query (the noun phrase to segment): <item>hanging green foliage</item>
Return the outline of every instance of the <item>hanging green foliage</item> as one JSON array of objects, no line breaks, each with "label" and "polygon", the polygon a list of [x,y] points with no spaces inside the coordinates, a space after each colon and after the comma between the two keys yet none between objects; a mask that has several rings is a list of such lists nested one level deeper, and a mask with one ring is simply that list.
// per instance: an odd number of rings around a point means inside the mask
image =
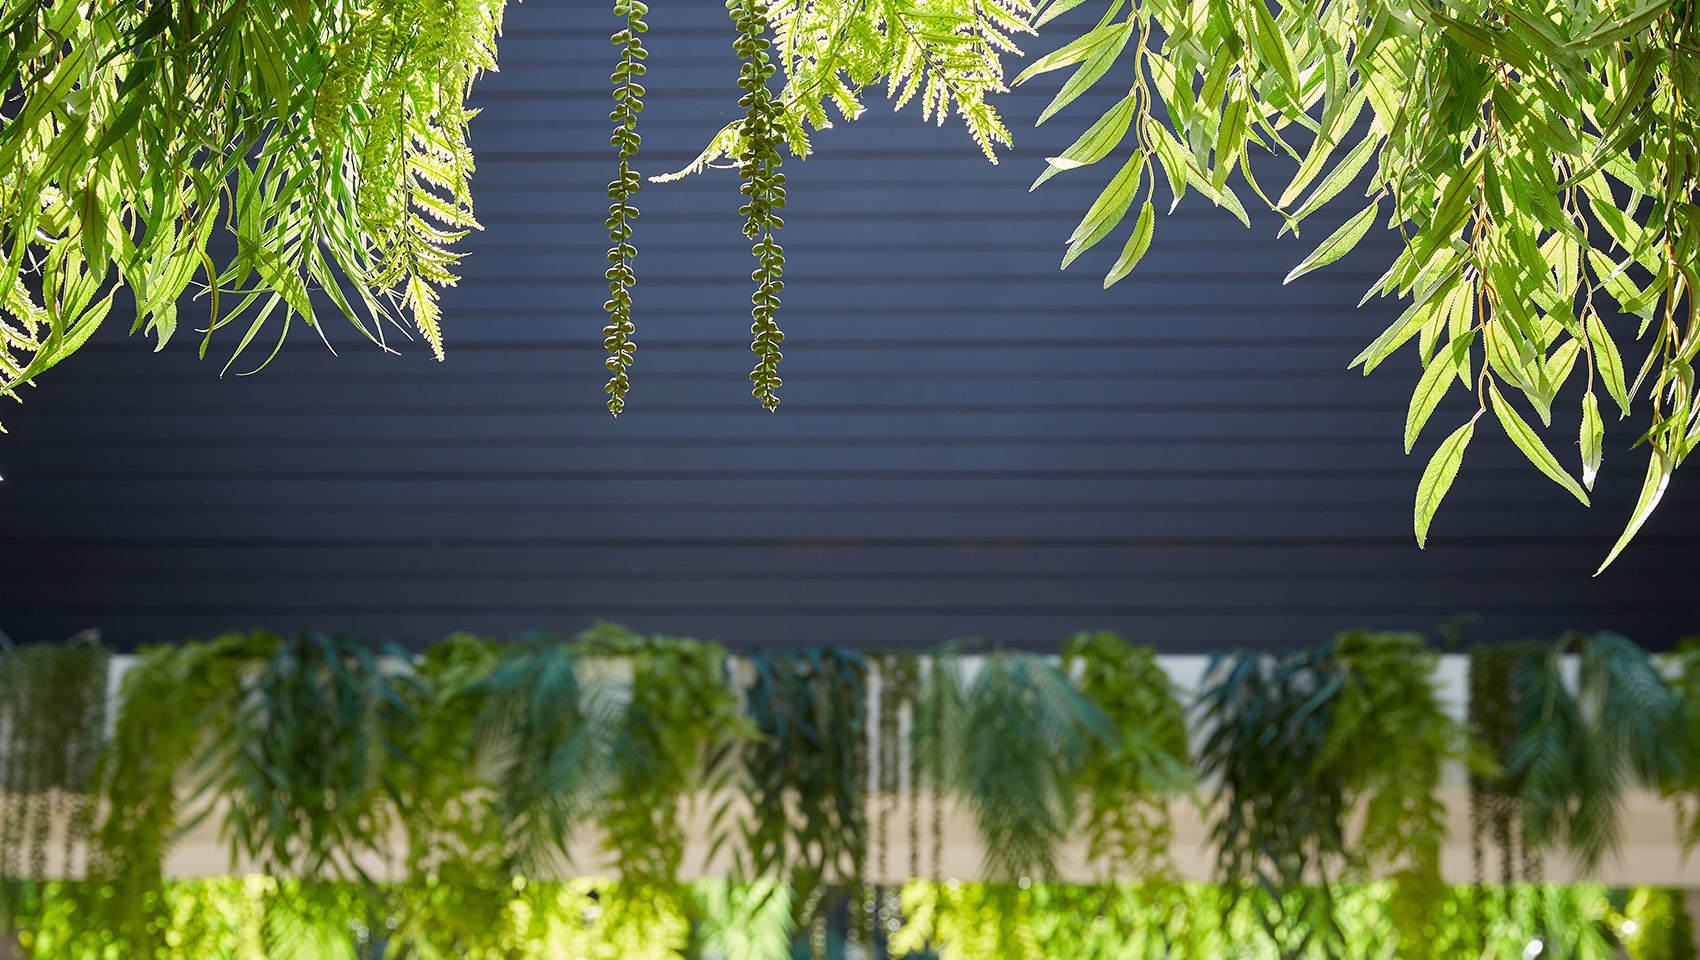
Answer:
[{"label": "hanging green foliage", "polygon": [[415,718],[407,700],[416,688],[405,653],[396,648],[382,649],[346,637],[306,634],[280,640],[273,655],[250,684],[245,684],[229,728],[221,732],[209,758],[209,783],[228,804],[222,828],[234,858],[245,857],[265,870],[290,873],[310,879],[365,877],[367,857],[390,858],[390,830],[397,814],[398,792],[390,761],[409,762],[402,748]]},{"label": "hanging green foliage", "polygon": [[[92,812],[88,798],[105,732],[109,655],[96,634],[83,634],[67,643],[36,643],[0,649],[0,945],[10,933],[7,918],[20,881],[49,877],[50,858],[64,874],[75,870],[74,850],[87,835]],[[61,835],[54,838],[56,821]]]},{"label": "hanging green foliage", "polygon": [[393,892],[401,924],[395,935],[420,944],[419,951],[449,957],[499,957],[496,941],[514,891],[506,883],[512,872],[502,819],[493,798],[492,764],[472,734],[489,701],[488,679],[500,663],[499,644],[471,634],[455,634],[433,645],[417,659],[413,674],[416,683],[403,691],[413,722],[402,731],[400,755],[390,758],[390,776],[399,796],[398,813],[407,841],[405,879]]},{"label": "hanging green foliage", "polygon": [[729,683],[725,650],[720,645],[684,638],[639,635],[614,624],[601,623],[574,638],[591,656],[624,658],[633,668],[630,690],[611,740],[609,781],[598,805],[605,849],[613,856],[621,881],[603,901],[608,923],[641,925],[656,923],[656,910],[684,911],[689,901],[678,879],[688,839],[684,817],[691,803],[707,790],[727,788],[731,765],[721,762],[755,732],[740,714],[738,697]]},{"label": "hanging green foliage", "polygon": [[738,211],[745,218],[744,235],[756,242],[751,251],[760,264],[751,279],[758,284],[753,299],[752,349],[759,358],[750,376],[754,395],[769,412],[778,408],[777,388],[782,383],[776,371],[784,336],[774,319],[783,285],[783,250],[774,239],[774,232],[784,225],[779,213],[785,205],[784,174],[779,172],[784,108],[766,86],[777,69],[767,52],[773,43],[767,37],[771,23],[767,0],[727,0],[727,7],[740,30],[735,49],[743,63],[737,85],[745,92],[738,104],[747,111],[739,130],[739,173],[744,182],[741,190],[747,201]]},{"label": "hanging green foliage", "polygon": [[[1624,532],[1601,566],[1616,558],[1659,502],[1673,472],[1700,439],[1690,365],[1700,347],[1692,295],[1700,236],[1695,219],[1699,27],[1688,4],[1654,0],[1627,8],[1591,2],[1561,7],[1520,2],[1444,6],[1389,0],[1313,6],[1285,3],[1100,0],[1097,24],[1028,67],[1016,82],[1066,67],[1074,71],[1039,118],[1041,123],[1099,84],[1127,92],[1050,164],[1038,181],[1113,157],[1122,165],[1070,236],[1064,266],[1114,231],[1135,202],[1142,210],[1105,284],[1125,277],[1151,243],[1158,169],[1178,202],[1190,187],[1250,225],[1229,177],[1236,167],[1244,184],[1294,232],[1349,188],[1367,200],[1292,270],[1288,282],[1348,255],[1383,215],[1402,240],[1397,256],[1365,295],[1409,298],[1409,307],[1351,363],[1369,372],[1413,340],[1422,368],[1404,425],[1407,450],[1455,383],[1477,407],[1437,448],[1418,485],[1413,525],[1420,545],[1481,419],[1489,413],[1537,469],[1585,504],[1604,450],[1600,393],[1629,414],[1634,397],[1646,389],[1647,476]],[[1515,392],[1545,425],[1572,374],[1579,380],[1580,458],[1566,468],[1506,396]],[[1626,364],[1616,343],[1630,333],[1646,343],[1639,370]],[[1045,0],[1035,25],[1083,4],[1075,0]]]},{"label": "hanging green foliage", "polygon": [[1346,678],[1334,700],[1324,763],[1346,772],[1352,802],[1363,814],[1352,846],[1360,870],[1376,866],[1390,867],[1393,890],[1388,914],[1397,929],[1401,957],[1443,956],[1432,950],[1432,939],[1426,932],[1432,912],[1446,891],[1440,870],[1440,854],[1447,837],[1446,807],[1438,797],[1444,765],[1471,756],[1464,727],[1443,710],[1435,677],[1440,658],[1421,634],[1348,632],[1335,638],[1332,651]]},{"label": "hanging green foliage", "polygon": [[1286,899],[1259,904],[1262,923],[1284,958],[1298,958],[1314,947],[1325,952],[1343,949],[1343,935],[1333,908],[1333,883],[1352,861],[1345,830],[1350,810],[1351,771],[1325,761],[1331,740],[1332,710],[1346,679],[1326,644],[1275,657],[1248,651],[1213,659],[1197,706],[1209,735],[1199,755],[1201,777],[1217,781],[1210,807],[1217,812],[1210,836],[1217,847],[1216,874],[1239,897],[1247,888],[1285,892]]},{"label": "hanging green foliage", "polygon": [[220,732],[232,729],[244,678],[251,676],[277,651],[278,637],[262,633],[229,633],[207,641],[195,640],[145,649],[122,677],[112,738],[100,760],[97,777],[105,808],[92,837],[88,874],[98,894],[87,907],[90,926],[127,956],[155,956],[170,945],[164,941],[175,909],[164,876],[165,861],[180,831],[210,812],[206,796],[186,809],[197,764]]},{"label": "hanging green foliage", "polygon": [[715,812],[716,848],[734,837],[734,876],[745,880],[775,876],[787,880],[795,892],[792,916],[800,929],[807,929],[820,917],[830,888],[844,889],[860,880],[858,871],[865,862],[867,839],[865,766],[867,662],[860,653],[845,648],[827,647],[786,654],[753,653],[746,657],[745,711],[757,734],[740,749],[745,809],[733,814],[738,798],[728,797]]},{"label": "hanging green foliage", "polygon": [[1469,681],[1468,716],[1472,733],[1492,760],[1493,767],[1472,772],[1469,780],[1473,877],[1478,887],[1486,880],[1487,844],[1493,842],[1499,866],[1499,883],[1508,888],[1518,878],[1537,882],[1540,876],[1540,852],[1522,836],[1518,785],[1505,776],[1503,767],[1517,739],[1517,708],[1512,680],[1523,660],[1540,655],[1546,646],[1532,640],[1506,643],[1476,643],[1469,648]]},{"label": "hanging green foliage", "polygon": [[[1538,656],[1523,659],[1513,677],[1517,706],[1518,735],[1506,762],[1507,773],[1518,783],[1525,841],[1536,848],[1566,846],[1584,870],[1591,870],[1619,848],[1621,792],[1631,784],[1658,791],[1685,779],[1691,751],[1688,719],[1682,702],[1645,652],[1620,635],[1602,632],[1589,636],[1573,635]],[[1565,682],[1560,657],[1574,648],[1581,655],[1576,688]]]},{"label": "hanging green foliage", "polygon": [[1172,831],[1169,804],[1190,795],[1195,785],[1187,736],[1186,715],[1172,680],[1158,664],[1154,649],[1133,645],[1110,631],[1074,634],[1063,646],[1064,671],[1075,676],[1082,696],[1103,712],[1118,733],[1114,740],[1094,740],[1076,777],[1076,785],[1087,793],[1089,802],[1085,825],[1090,845],[1090,856],[1118,875],[1157,876],[1167,871],[1167,850]]},{"label": "hanging green foliage", "polygon": [[[269,324],[279,345],[298,317],[324,337],[322,295],[365,336],[382,345],[387,324],[413,326],[441,358],[437,288],[455,283],[453,242],[478,225],[472,216],[466,97],[477,75],[492,67],[504,0],[440,3],[417,0],[211,0],[189,4],[160,0],[53,0],[4,4],[0,24],[9,98],[0,134],[0,394],[8,395],[80,348],[110,313],[119,287],[134,292],[135,316],[120,321],[166,345],[178,329],[179,299],[187,293],[209,301],[202,356],[216,331],[238,322],[237,355]],[[220,220],[234,234],[235,244],[211,240]]]},{"label": "hanging green foliage", "polygon": [[609,412],[616,416],[622,411],[629,386],[628,372],[634,357],[631,287],[636,283],[631,261],[636,255],[631,222],[639,215],[631,201],[641,184],[641,175],[629,165],[642,143],[636,128],[645,90],[640,81],[646,70],[647,51],[642,44],[642,34],[647,31],[647,6],[640,0],[616,0],[613,13],[625,21],[621,29],[614,34],[611,41],[623,51],[610,81],[615,85],[615,107],[609,116],[615,127],[611,140],[619,155],[618,175],[608,188],[610,203],[607,224],[611,246],[606,257],[611,265],[606,272],[611,298],[603,304],[610,321],[603,329],[607,368],[613,373],[606,386]]},{"label": "hanging green foliage", "polygon": [[504,650],[501,664],[485,679],[489,698],[473,733],[483,755],[493,759],[498,808],[504,821],[505,843],[515,868],[524,876],[549,872],[571,862],[571,841],[590,816],[607,772],[607,746],[614,721],[613,706],[601,689],[584,687],[576,669],[577,652],[571,645],[545,637],[526,638]]},{"label": "hanging green foliage", "polygon": [[1116,746],[1116,730],[1107,717],[1082,695],[1057,666],[1034,656],[992,648],[982,659],[965,685],[955,644],[932,658],[918,712],[913,748],[925,777],[924,782],[937,798],[951,797],[972,814],[983,850],[985,875],[999,884],[1055,876],[1057,848],[1067,836],[1076,818],[1076,784],[1094,740]]},{"label": "hanging green foliage", "polygon": [[[1213,804],[1218,878],[1234,890],[1252,886],[1282,894],[1258,905],[1267,932],[1283,957],[1298,957],[1310,950],[1340,951],[1346,943],[1336,908],[1335,885],[1343,880],[1364,879],[1373,868],[1394,868],[1395,912],[1402,953],[1414,955],[1429,946],[1423,924],[1443,890],[1438,857],[1446,834],[1444,808],[1436,797],[1444,762],[1467,756],[1463,730],[1441,707],[1432,675],[1438,660],[1420,635],[1346,633],[1327,643],[1275,657],[1245,652],[1213,662],[1199,705],[1209,734],[1201,754],[1200,774],[1219,779]],[[1354,811],[1363,812],[1356,836],[1347,831]]]},{"label": "hanging green foliage", "polygon": [[[1700,349],[1690,265],[1700,259],[1697,197],[1700,29],[1688,4],[1650,0],[1626,8],[1594,0],[1551,9],[1522,2],[1444,8],[1398,0],[1313,5],[1181,0],[797,0],[732,0],[745,115],[722,130],[683,174],[727,156],[738,161],[755,255],[752,392],[770,409],[777,403],[783,253],[773,238],[784,196],[778,146],[805,157],[811,129],[861,114],[865,89],[883,82],[898,106],[919,100],[923,119],[957,113],[988,157],[1011,137],[988,99],[1005,90],[1003,56],[1021,54],[1013,40],[1086,12],[1076,36],[1029,64],[1015,82],[1070,69],[1038,122],[1049,122],[1101,84],[1118,96],[1046,166],[1034,184],[1111,159],[1119,168],[1066,239],[1065,266],[1117,231],[1139,205],[1105,285],[1127,277],[1154,242],[1159,172],[1177,203],[1191,189],[1250,225],[1239,191],[1247,188],[1295,234],[1351,191],[1366,201],[1299,261],[1288,281],[1347,257],[1381,218],[1400,231],[1399,252],[1367,293],[1409,304],[1352,362],[1368,372],[1414,341],[1421,366],[1402,431],[1409,450],[1456,383],[1476,408],[1436,446],[1417,484],[1412,527],[1421,546],[1483,418],[1494,420],[1536,469],[1586,505],[1605,452],[1603,401],[1639,415],[1649,460],[1640,492],[1604,569],[1642,528],[1700,435],[1692,365]],[[78,349],[110,311],[119,285],[136,293],[134,328],[168,342],[186,291],[209,299],[207,334],[242,319],[238,354],[275,318],[280,337],[298,315],[323,333],[311,286],[374,340],[407,317],[440,356],[438,288],[454,282],[454,240],[472,228],[466,94],[479,72],[491,68],[504,2],[229,0],[201,3],[51,0],[0,9],[7,67],[19,93],[0,127],[0,311],[0,392],[10,393]],[[621,0],[613,118],[620,171],[610,189],[609,408],[622,410],[632,352],[630,227],[645,5]],[[1579,455],[1567,467],[1542,433],[1563,401],[1573,403]],[[237,235],[233,255],[209,240],[221,217]],[[1619,346],[1630,336],[1642,342],[1639,363]]]}]

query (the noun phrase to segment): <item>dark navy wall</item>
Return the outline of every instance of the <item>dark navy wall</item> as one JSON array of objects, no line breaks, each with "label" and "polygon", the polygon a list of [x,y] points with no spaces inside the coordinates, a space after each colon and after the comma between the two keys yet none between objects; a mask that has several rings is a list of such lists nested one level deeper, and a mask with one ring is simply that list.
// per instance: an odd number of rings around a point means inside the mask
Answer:
[{"label": "dark navy wall", "polygon": [[[304,328],[261,375],[218,379],[223,353],[197,362],[189,333],[160,354],[114,327],[4,411],[0,468],[0,628],[22,641],[98,626],[120,647],[243,626],[341,628],[417,641],[455,630],[575,629],[601,615],[644,629],[716,636],[735,643],[921,644],[963,634],[1041,645],[1079,628],[1111,627],[1174,651],[1308,641],[1355,626],[1427,628],[1465,610],[1484,618],[1467,636],[1512,636],[1611,626],[1655,646],[1700,629],[1695,583],[1700,476],[1679,477],[1649,530],[1605,577],[1589,578],[1627,514],[1645,459],[1615,432],[1591,512],[1537,474],[1493,427],[1480,432],[1425,552],[1411,540],[1411,494],[1429,451],[1468,413],[1461,399],[1441,409],[1417,453],[1405,457],[1399,440],[1416,358],[1403,354],[1367,381],[1345,365],[1398,311],[1389,301],[1353,306],[1390,255],[1391,235],[1377,230],[1360,256],[1286,287],[1280,278],[1333,224],[1278,242],[1268,215],[1247,230],[1194,195],[1158,223],[1158,241],[1135,277],[1104,293],[1099,284],[1120,236],[1059,273],[1063,240],[1112,169],[1067,174],[1028,194],[1030,180],[1106,103],[1086,100],[1036,132],[1030,124],[1061,78],[1044,79],[1001,101],[1020,147],[989,166],[954,122],[939,130],[873,96],[863,121],[818,135],[816,158],[789,165],[783,408],[766,414],[748,393],[748,247],[738,230],[736,177],[725,170],[639,194],[638,363],[627,414],[614,422],[602,409],[600,344],[611,14],[579,0],[529,0],[510,9],[500,72],[479,84],[477,197],[485,231],[467,242],[466,280],[444,298],[449,361],[438,365],[415,343],[388,357],[334,325],[335,358]],[[717,2],[656,1],[642,171],[680,167],[736,109],[730,25]],[[1565,397],[1554,450],[1571,462],[1575,398]],[[1358,209],[1349,198],[1329,212],[1335,223]]]}]

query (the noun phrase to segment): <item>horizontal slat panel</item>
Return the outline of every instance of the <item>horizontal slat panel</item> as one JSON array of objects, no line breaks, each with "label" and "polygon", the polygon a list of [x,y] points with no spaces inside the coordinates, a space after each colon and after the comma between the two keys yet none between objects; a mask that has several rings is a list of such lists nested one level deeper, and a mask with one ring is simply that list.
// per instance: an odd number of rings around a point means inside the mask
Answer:
[{"label": "horizontal slat panel", "polygon": [[[117,321],[0,415],[0,627],[16,638],[56,636],[99,625],[119,647],[242,626],[352,630],[417,642],[455,630],[578,629],[596,616],[741,644],[926,644],[965,634],[1043,645],[1079,628],[1109,627],[1177,651],[1312,641],[1349,627],[1430,629],[1463,611],[1482,616],[1466,636],[1514,637],[1611,626],[1656,647],[1700,628],[1700,599],[1693,595],[1700,501],[1680,476],[1644,536],[1605,576],[1589,578],[1629,511],[1645,458],[1615,424],[1591,511],[1539,476],[1494,426],[1481,429],[1425,551],[1411,540],[1410,497],[1428,451],[1475,408],[1461,390],[1441,407],[1412,456],[1399,441],[1416,358],[1401,354],[1366,380],[1346,364],[1403,309],[1392,299],[1356,303],[1401,241],[1377,228],[1347,260],[1286,286],[1285,272],[1364,201],[1346,190],[1295,238],[1278,238],[1280,218],[1253,210],[1250,230],[1194,193],[1158,218],[1157,242],[1136,274],[1107,292],[1099,283],[1120,235],[1060,272],[1064,240],[1111,173],[1110,162],[1027,189],[1041,168],[1111,101],[1092,93],[1037,130],[1032,122],[1064,77],[1048,74],[997,100],[1018,141],[989,165],[954,121],[941,130],[870,90],[865,118],[818,134],[808,162],[788,164],[785,404],[770,417],[748,397],[748,242],[739,231],[737,177],[724,169],[638,193],[638,361],[628,413],[614,421],[602,410],[602,286],[611,15],[585,0],[528,0],[509,9],[500,71],[475,91],[481,230],[466,239],[465,280],[444,294],[447,363],[392,329],[388,356],[334,317],[323,327],[338,356],[301,325],[264,373],[237,378],[265,355],[257,350],[219,377],[235,338],[222,330],[205,361],[195,359],[206,303],[185,305],[185,330],[160,354]],[[681,167],[737,109],[731,27],[720,4],[654,2],[641,172]],[[1573,391],[1562,396],[1548,442],[1563,463],[1575,461]],[[1257,172],[1278,181],[1293,164],[1260,155]],[[1042,54],[1068,32],[1062,28],[1022,46]]]}]

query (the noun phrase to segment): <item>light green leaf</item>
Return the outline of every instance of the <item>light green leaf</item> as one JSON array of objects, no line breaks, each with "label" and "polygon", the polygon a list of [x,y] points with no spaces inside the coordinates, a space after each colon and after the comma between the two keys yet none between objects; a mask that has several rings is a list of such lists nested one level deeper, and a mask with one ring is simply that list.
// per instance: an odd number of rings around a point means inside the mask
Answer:
[{"label": "light green leaf", "polygon": [[[1367,137],[1351,150],[1322,181],[1299,209],[1291,215],[1295,221],[1300,220],[1312,213],[1351,184],[1367,164],[1381,142],[1381,137],[1372,135]],[[1280,232],[1285,233],[1291,224]]]},{"label": "light green leaf", "polygon": [[1464,452],[1472,436],[1475,420],[1471,419],[1443,441],[1426,467],[1419,484],[1415,502],[1414,521],[1415,535],[1420,548],[1426,547],[1426,536],[1432,519],[1439,505],[1451,486],[1459,470]]},{"label": "light green leaf", "polygon": [[1129,20],[1112,26],[1111,32],[1067,81],[1035,121],[1036,125],[1042,124],[1057,112],[1089,89],[1116,61],[1132,36],[1133,22]]},{"label": "light green leaf", "polygon": [[1652,451],[1646,476],[1629,524],[1611,550],[1608,556],[1595,573],[1596,577],[1607,568],[1627,546],[1659,503],[1667,488],[1674,465],[1666,453],[1656,449]]},{"label": "light green leaf", "polygon": [[1095,163],[1114,149],[1125,137],[1134,113],[1136,98],[1131,92],[1102,116],[1080,137],[1058,156],[1047,158],[1048,167],[1032,184],[1030,191],[1058,173]]},{"label": "light green leaf", "polygon": [[1490,395],[1495,414],[1513,441],[1539,470],[1572,494],[1585,505],[1589,504],[1587,494],[1575,480],[1567,474],[1539,437],[1502,396],[1490,379]]},{"label": "light green leaf", "polygon": [[1104,281],[1104,288],[1107,289],[1131,272],[1149,248],[1154,232],[1154,211],[1152,203],[1148,199],[1143,206],[1134,229],[1121,254]]},{"label": "light green leaf", "polygon": [[1252,15],[1253,24],[1252,39],[1263,56],[1264,62],[1273,66],[1291,96],[1297,100],[1301,88],[1293,61],[1293,53],[1271,16],[1264,0],[1244,0]]},{"label": "light green leaf", "polygon": [[1095,55],[1103,45],[1116,42],[1118,36],[1121,43],[1126,44],[1126,35],[1133,25],[1128,20],[1117,23],[1105,23],[1033,62],[1014,80],[1017,86],[1038,75],[1081,62]]},{"label": "light green leaf", "polygon": [[1630,412],[1630,398],[1626,387],[1624,365],[1615,345],[1597,315],[1590,315],[1586,322],[1586,331],[1592,350],[1595,366],[1601,375],[1608,392],[1618,404],[1624,416]]},{"label": "light green leaf", "polygon": [[1421,430],[1437,405],[1456,381],[1458,368],[1468,366],[1468,351],[1474,340],[1474,331],[1469,331],[1454,338],[1453,342],[1432,359],[1416,387],[1409,404],[1405,430],[1405,453],[1410,453]]},{"label": "light green leaf", "polygon": [[1081,253],[1090,248],[1119,223],[1132,202],[1146,164],[1146,158],[1136,151],[1100,194],[1069,238],[1070,246],[1062,262],[1063,269]]},{"label": "light green leaf", "polygon": [[1287,275],[1282,284],[1289,283],[1301,276],[1337,260],[1356,246],[1366,234],[1379,209],[1379,201],[1375,201],[1347,221],[1324,241],[1306,258]]},{"label": "light green leaf", "polygon": [[1602,461],[1603,451],[1603,424],[1594,392],[1590,390],[1583,397],[1583,410],[1579,441],[1582,459],[1582,482],[1587,489],[1591,490]]}]

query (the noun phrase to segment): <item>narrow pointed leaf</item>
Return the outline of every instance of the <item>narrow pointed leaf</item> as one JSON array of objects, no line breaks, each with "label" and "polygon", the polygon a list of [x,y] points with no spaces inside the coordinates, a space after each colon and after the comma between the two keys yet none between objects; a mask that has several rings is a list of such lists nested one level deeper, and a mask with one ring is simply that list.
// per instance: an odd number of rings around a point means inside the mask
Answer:
[{"label": "narrow pointed leaf", "polygon": [[1668,485],[1674,465],[1666,454],[1655,449],[1651,456],[1646,477],[1630,522],[1596,573],[1596,577],[1607,568],[1627,546],[1659,503]]},{"label": "narrow pointed leaf", "polygon": [[1495,414],[1513,441],[1535,466],[1555,482],[1571,493],[1585,505],[1589,504],[1587,494],[1576,480],[1567,474],[1538,435],[1503,397],[1490,380],[1490,394]]},{"label": "narrow pointed leaf", "polygon": [[1372,203],[1346,222],[1325,240],[1307,257],[1285,277],[1284,284],[1339,259],[1356,246],[1366,234],[1379,209],[1379,201]]},{"label": "narrow pointed leaf", "polygon": [[1582,482],[1587,489],[1591,490],[1602,461],[1603,435],[1603,423],[1595,394],[1590,390],[1583,397],[1583,412],[1579,441],[1582,459]]},{"label": "narrow pointed leaf", "polygon": [[1475,421],[1473,419],[1456,430],[1444,440],[1431,459],[1420,480],[1415,503],[1414,522],[1416,538],[1420,548],[1426,546],[1426,536],[1432,519],[1438,507],[1457,475],[1464,452],[1473,434]]},{"label": "narrow pointed leaf", "polygon": [[1129,274],[1147,251],[1151,243],[1154,231],[1154,211],[1152,203],[1148,199],[1143,206],[1134,229],[1121,254],[1104,281],[1104,288],[1108,288]]}]

